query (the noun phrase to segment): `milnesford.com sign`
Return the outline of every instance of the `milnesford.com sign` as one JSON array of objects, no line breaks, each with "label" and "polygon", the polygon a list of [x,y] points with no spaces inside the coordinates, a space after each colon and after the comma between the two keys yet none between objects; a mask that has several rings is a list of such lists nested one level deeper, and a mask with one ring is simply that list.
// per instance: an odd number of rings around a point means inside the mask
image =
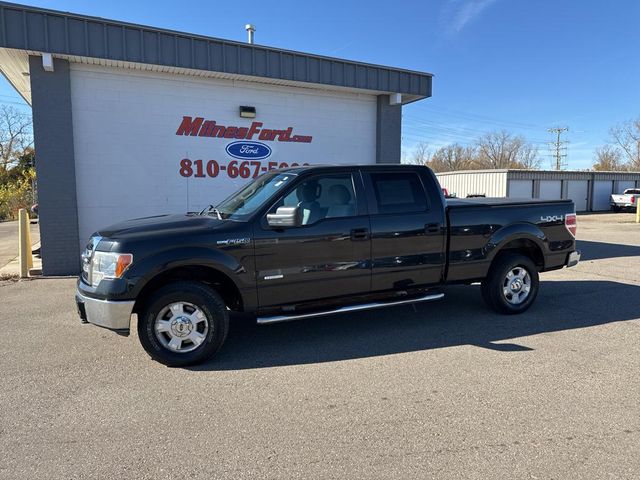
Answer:
[{"label": "milnesford.com sign", "polygon": [[253,121],[249,127],[228,126],[222,125],[213,120],[206,120],[202,117],[183,116],[180,124],[176,132],[177,136],[201,137],[234,140],[225,146],[225,152],[233,159],[229,161],[224,158],[182,158],[179,163],[178,173],[183,177],[190,178],[214,178],[224,175],[231,179],[239,179],[254,178],[272,169],[292,167],[308,164],[301,162],[285,162],[273,157],[269,161],[261,162],[272,156],[273,151],[272,147],[262,142],[274,142],[308,144],[312,142],[313,137],[309,135],[299,135],[293,133],[293,126],[285,129],[271,129],[263,128],[263,123]]},{"label": "milnesford.com sign", "polygon": [[265,129],[262,122],[252,122],[250,127],[225,126],[219,124],[213,120],[206,120],[202,117],[183,116],[182,121],[177,130],[175,135],[193,136],[245,140],[253,140],[253,137],[257,135],[256,140],[265,141],[308,143],[312,142],[312,136],[293,134],[293,127],[289,127],[283,130],[269,129]]}]

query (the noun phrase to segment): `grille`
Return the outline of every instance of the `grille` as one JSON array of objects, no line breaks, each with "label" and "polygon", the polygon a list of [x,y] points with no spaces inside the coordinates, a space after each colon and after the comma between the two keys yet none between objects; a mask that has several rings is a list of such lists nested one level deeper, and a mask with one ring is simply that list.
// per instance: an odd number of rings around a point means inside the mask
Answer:
[{"label": "grille", "polygon": [[93,236],[89,241],[85,249],[81,255],[82,268],[82,272],[81,276],[83,281],[91,286],[92,276],[92,262],[93,254],[99,243],[102,237]]}]

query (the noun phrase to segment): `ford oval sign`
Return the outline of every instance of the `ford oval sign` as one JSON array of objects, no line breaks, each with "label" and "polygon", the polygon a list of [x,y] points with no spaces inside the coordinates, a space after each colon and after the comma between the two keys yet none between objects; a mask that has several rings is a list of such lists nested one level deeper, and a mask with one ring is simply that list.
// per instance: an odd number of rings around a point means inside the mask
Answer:
[{"label": "ford oval sign", "polygon": [[264,159],[270,156],[273,150],[268,146],[258,142],[238,141],[230,143],[226,147],[226,152],[231,156],[238,159],[255,160],[259,160]]}]

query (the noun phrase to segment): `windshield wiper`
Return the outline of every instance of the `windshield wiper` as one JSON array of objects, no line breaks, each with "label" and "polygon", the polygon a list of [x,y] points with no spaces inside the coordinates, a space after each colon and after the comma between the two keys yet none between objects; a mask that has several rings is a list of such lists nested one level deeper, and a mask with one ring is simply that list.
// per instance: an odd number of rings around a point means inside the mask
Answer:
[{"label": "windshield wiper", "polygon": [[212,205],[210,205],[203,210],[198,214],[201,215],[213,213],[216,215],[219,220],[223,220],[222,214],[221,213],[217,208]]}]

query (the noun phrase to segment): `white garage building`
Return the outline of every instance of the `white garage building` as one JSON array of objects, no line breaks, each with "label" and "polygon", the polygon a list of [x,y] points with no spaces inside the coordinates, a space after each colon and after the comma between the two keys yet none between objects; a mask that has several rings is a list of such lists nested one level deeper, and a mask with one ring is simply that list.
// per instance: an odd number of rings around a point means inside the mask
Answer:
[{"label": "white garage building", "polygon": [[504,170],[456,171],[436,174],[442,186],[462,199],[470,195],[484,195],[488,197],[530,198],[551,199],[573,199],[577,212],[594,211],[610,210],[610,194],[621,193],[628,188],[640,187],[640,172],[604,172],[582,171]]},{"label": "white garage building", "polygon": [[70,274],[79,271],[79,253],[90,234],[103,226],[128,218],[199,210],[226,197],[246,181],[270,169],[299,164],[400,163],[402,105],[431,96],[431,74],[302,53],[49,10],[0,2],[0,70],[33,109],[44,274]]}]

